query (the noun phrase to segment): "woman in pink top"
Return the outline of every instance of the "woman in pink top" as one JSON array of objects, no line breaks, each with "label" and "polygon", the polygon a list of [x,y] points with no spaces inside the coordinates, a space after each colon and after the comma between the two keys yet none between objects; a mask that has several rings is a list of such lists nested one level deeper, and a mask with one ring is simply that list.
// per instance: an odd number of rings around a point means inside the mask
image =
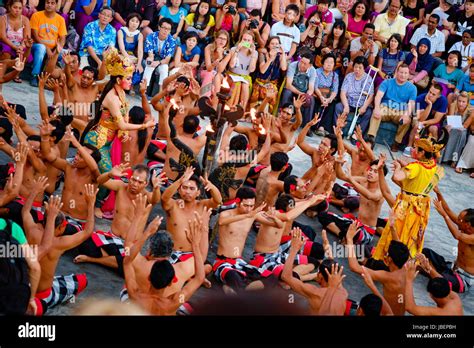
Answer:
[{"label": "woman in pink top", "polygon": [[351,39],[361,36],[365,25],[369,22],[370,17],[369,8],[364,1],[358,0],[347,14],[343,17],[347,27],[347,32],[350,36],[350,40]]},{"label": "woman in pink top", "polygon": [[[22,15],[23,3],[21,0],[9,0],[6,6],[7,12],[4,16],[0,17],[0,43],[2,48],[2,52],[0,56],[1,59],[9,59],[17,57],[19,52],[24,53],[26,52],[25,56],[29,57],[31,47],[31,45],[27,46],[27,40],[31,39],[31,31],[28,18]],[[17,77],[14,81],[18,83],[22,81]],[[33,61],[29,58],[28,61]]]},{"label": "woman in pink top", "polygon": [[267,0],[247,0],[246,3],[246,9],[247,13],[249,13],[253,10],[255,9],[260,10],[262,14],[262,19],[264,16],[266,11],[267,5]]}]

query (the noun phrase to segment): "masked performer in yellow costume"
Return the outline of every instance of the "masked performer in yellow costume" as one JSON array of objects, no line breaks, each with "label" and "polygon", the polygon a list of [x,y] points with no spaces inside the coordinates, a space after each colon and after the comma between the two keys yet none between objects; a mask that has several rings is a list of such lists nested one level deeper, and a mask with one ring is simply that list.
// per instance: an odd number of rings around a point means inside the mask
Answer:
[{"label": "masked performer in yellow costume", "polygon": [[118,53],[117,49],[110,47],[104,54],[104,64],[106,65],[107,73],[110,74],[110,80],[105,87],[99,99],[93,106],[95,115],[94,119],[90,121],[82,135],[82,143],[89,144],[94,146],[100,151],[102,158],[98,165],[101,173],[112,170],[112,165],[110,152],[112,143],[116,136],[122,137],[127,136],[127,131],[132,130],[140,130],[155,126],[155,121],[151,120],[144,124],[134,124],[128,123],[128,103],[126,99],[125,91],[131,88],[132,77],[135,67],[129,60]]},{"label": "masked performer in yellow costume", "polygon": [[[400,186],[402,190],[398,195],[393,208],[396,215],[396,219],[394,227],[400,241],[409,247],[411,258],[422,251],[424,240],[424,234],[428,221],[430,209],[430,193],[437,184],[444,174],[443,168],[437,165],[436,158],[447,142],[449,135],[446,129],[442,128],[438,140],[428,135],[426,129],[422,130],[419,137],[415,140],[411,155],[416,161],[412,163],[406,164],[399,160],[394,162],[394,172],[392,180]],[[387,224],[378,243],[373,257],[377,260],[386,260],[389,245],[392,239],[391,226]]]}]

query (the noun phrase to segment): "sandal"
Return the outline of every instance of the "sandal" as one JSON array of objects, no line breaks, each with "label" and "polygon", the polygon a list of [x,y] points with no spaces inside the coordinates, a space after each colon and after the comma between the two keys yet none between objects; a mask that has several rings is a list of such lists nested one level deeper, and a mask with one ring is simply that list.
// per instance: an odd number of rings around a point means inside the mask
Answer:
[{"label": "sandal", "polygon": [[462,168],[458,167],[456,167],[455,170],[456,173],[461,174],[462,174],[463,170]]},{"label": "sandal", "polygon": [[474,173],[473,171],[470,175],[470,178],[474,178]]},{"label": "sandal", "polygon": [[12,80],[16,83],[22,83],[22,79],[18,77],[16,77],[16,78]]}]

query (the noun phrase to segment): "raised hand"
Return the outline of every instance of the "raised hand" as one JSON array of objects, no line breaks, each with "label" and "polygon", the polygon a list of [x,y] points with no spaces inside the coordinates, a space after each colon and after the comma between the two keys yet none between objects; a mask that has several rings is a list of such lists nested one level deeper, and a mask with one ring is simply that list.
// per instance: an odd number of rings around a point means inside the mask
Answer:
[{"label": "raised hand", "polygon": [[100,189],[96,188],[93,184],[85,184],[85,197],[86,203],[90,206],[94,207],[96,200],[96,196],[99,190]]},{"label": "raised hand", "polygon": [[311,121],[307,123],[311,126],[315,126],[320,120],[319,113],[316,113]]},{"label": "raised hand", "polygon": [[17,146],[16,151],[12,151],[12,157],[18,165],[20,162],[21,164],[25,164],[26,162],[29,149],[29,147],[28,143],[18,143]]},{"label": "raised hand", "polygon": [[435,208],[440,215],[443,216],[443,217],[447,215],[447,214],[443,206],[441,201],[438,199],[433,199],[433,203],[435,207]]},{"label": "raised hand", "polygon": [[181,182],[188,181],[194,173],[194,167],[187,167],[184,173],[181,178]]},{"label": "raised hand", "polygon": [[124,163],[122,163],[118,165],[114,166],[110,172],[110,174],[116,177],[122,177],[128,175],[127,171],[131,169],[128,162]]},{"label": "raised hand", "polygon": [[305,104],[306,100],[306,96],[303,94],[301,94],[297,97],[299,98],[293,98],[293,103],[295,108],[297,109],[301,109],[301,107]]},{"label": "raised hand", "polygon": [[46,72],[42,72],[38,77],[38,84],[39,88],[44,88],[50,76],[50,74]]},{"label": "raised hand", "polygon": [[142,79],[141,83],[140,81],[139,90],[140,94],[146,94],[147,86],[147,81],[146,79]]},{"label": "raised hand", "polygon": [[358,225],[357,221],[354,221],[349,227],[346,236],[346,240],[352,242],[354,238],[358,231]]},{"label": "raised hand", "polygon": [[362,131],[360,125],[357,125],[355,129],[355,131],[356,137],[359,142],[362,142],[364,140],[363,137]]},{"label": "raised hand", "polygon": [[208,176],[207,173],[205,173],[203,178],[201,175],[200,180],[204,187],[205,191],[210,191],[212,187],[212,183],[208,180]]},{"label": "raised hand", "polygon": [[202,222],[201,222],[196,218],[192,220],[188,220],[188,229],[184,229],[188,240],[192,245],[197,247],[199,244],[201,239],[202,231]]},{"label": "raised hand", "polygon": [[337,264],[332,264],[331,268],[331,272],[329,272],[327,268],[325,270],[328,276],[328,287],[335,288],[339,288],[342,283],[343,279],[347,276],[343,275],[343,271],[344,267],[342,266],[339,267],[339,264],[335,263]]},{"label": "raised hand", "polygon": [[148,225],[145,231],[144,232],[145,236],[147,237],[155,233],[159,228],[164,217],[157,215]]},{"label": "raised hand", "polygon": [[303,246],[305,242],[305,240],[303,236],[302,231],[300,228],[296,227],[297,228],[293,228],[290,233],[292,238],[291,239],[291,245],[290,249],[296,250],[300,250]]},{"label": "raised hand", "polygon": [[333,256],[329,241],[327,235],[327,233],[325,229],[323,229],[322,232],[322,240],[323,248],[325,253],[325,257],[329,259],[333,259]]},{"label": "raised hand", "polygon": [[268,133],[270,131],[271,127],[272,120],[273,116],[267,113],[264,113],[262,117],[262,125],[267,132]]},{"label": "raised hand", "polygon": [[45,203],[46,211],[49,218],[50,216],[55,218],[59,213],[63,205],[61,197],[62,196],[56,195],[57,196],[51,195],[49,201],[50,202]]},{"label": "raised hand", "polygon": [[19,72],[23,71],[25,66],[26,58],[23,58],[23,54],[21,52],[18,57],[15,60],[15,64],[12,68],[17,71]]},{"label": "raised hand", "polygon": [[167,180],[166,174],[163,172],[160,174],[156,173],[152,178],[152,184],[153,188],[161,187]]},{"label": "raised hand", "polygon": [[410,260],[405,264],[406,274],[406,280],[408,281],[412,281],[415,279],[419,272],[417,271],[416,270],[416,265],[415,260]]},{"label": "raised hand", "polygon": [[259,205],[259,206],[249,213],[250,216],[253,217],[257,215],[259,213],[264,210],[267,204],[265,202]]},{"label": "raised hand", "polygon": [[420,266],[425,272],[429,274],[431,271],[431,266],[429,261],[424,254],[420,253],[417,253],[415,257],[415,259]]},{"label": "raised hand", "polygon": [[67,65],[71,64],[73,59],[69,52],[66,52],[62,54],[62,58],[65,64]]},{"label": "raised hand", "polygon": [[377,165],[377,170],[383,167],[386,162],[387,158],[386,154],[384,153],[380,153],[378,160],[379,160],[378,164]]},{"label": "raised hand", "polygon": [[147,216],[151,210],[152,209],[152,205],[151,204],[147,204],[148,202],[147,200],[147,196],[141,193],[139,193],[135,199],[136,200],[132,200],[132,203],[135,209],[135,217],[139,219],[141,219],[143,216]]},{"label": "raised hand", "polygon": [[80,145],[79,142],[76,138],[70,127],[69,126],[65,133],[64,138],[65,141],[70,141],[74,147],[78,147],[76,146]]},{"label": "raised hand", "polygon": [[48,181],[48,177],[44,176],[41,176],[36,179],[33,180],[32,191],[31,193],[35,195],[36,195],[41,192],[44,192],[45,190],[49,185]]},{"label": "raised hand", "polygon": [[50,124],[48,120],[43,120],[41,124],[41,125],[38,126],[40,132],[40,136],[49,136],[56,128]]},{"label": "raised hand", "polygon": [[372,278],[369,271],[368,271],[366,267],[362,266],[362,273],[361,275],[364,281],[368,288],[372,290],[374,293],[374,291],[378,292],[378,291]]}]

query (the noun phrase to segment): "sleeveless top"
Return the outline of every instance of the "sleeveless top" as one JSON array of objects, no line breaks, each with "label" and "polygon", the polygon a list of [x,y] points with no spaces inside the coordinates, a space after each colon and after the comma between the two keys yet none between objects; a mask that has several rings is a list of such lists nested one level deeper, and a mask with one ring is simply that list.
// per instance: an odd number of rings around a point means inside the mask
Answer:
[{"label": "sleeveless top", "polygon": [[[119,29],[121,30],[124,37],[123,42],[124,40],[124,47],[126,52],[130,54],[134,55],[138,45],[138,42],[140,31],[137,30],[135,35],[131,35],[135,33],[136,32],[130,33],[127,28],[123,27]],[[133,42],[130,42],[126,41],[127,37],[133,37]]]},{"label": "sleeveless top", "polygon": [[21,16],[21,26],[16,32],[10,25],[8,18],[8,14],[7,14],[3,17],[5,18],[6,26],[6,36],[14,45],[19,46],[20,46],[23,40],[23,31],[24,27],[23,22],[23,16]]},{"label": "sleeveless top", "polygon": [[258,0],[247,0],[246,4],[246,8],[247,12],[249,12],[255,9],[260,10],[262,9],[262,1]]},{"label": "sleeveless top", "polygon": [[[360,21],[356,22],[349,12],[348,14],[348,21],[347,32],[348,30],[351,34],[352,39],[353,38],[361,35],[363,31],[364,27],[370,21],[366,20],[368,21],[361,19]],[[353,35],[353,33],[357,34],[359,35]]]}]

